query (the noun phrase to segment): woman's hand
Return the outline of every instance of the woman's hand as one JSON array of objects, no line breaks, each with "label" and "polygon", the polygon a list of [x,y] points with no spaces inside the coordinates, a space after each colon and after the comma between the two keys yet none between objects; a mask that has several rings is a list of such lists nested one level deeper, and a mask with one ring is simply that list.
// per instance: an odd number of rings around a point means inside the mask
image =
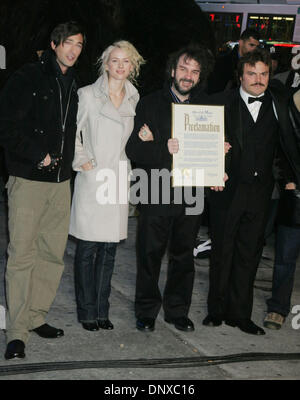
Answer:
[{"label": "woman's hand", "polygon": [[144,124],[140,130],[138,134],[139,138],[143,141],[152,141],[154,140],[153,135],[147,124]]},{"label": "woman's hand", "polygon": [[81,166],[81,167],[84,171],[88,171],[92,169],[93,169],[92,163],[90,161],[86,163]]}]

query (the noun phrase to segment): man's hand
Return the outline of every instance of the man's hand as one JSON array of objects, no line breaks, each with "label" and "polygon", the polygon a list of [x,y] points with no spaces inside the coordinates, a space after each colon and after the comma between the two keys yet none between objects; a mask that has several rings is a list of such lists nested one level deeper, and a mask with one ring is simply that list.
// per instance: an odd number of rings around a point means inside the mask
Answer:
[{"label": "man's hand", "polygon": [[295,190],[296,188],[296,184],[292,182],[291,182],[287,184],[286,183],[285,189],[288,190]]},{"label": "man's hand", "polygon": [[168,149],[170,154],[174,154],[178,152],[179,150],[179,144],[178,139],[174,138],[168,140]]},{"label": "man's hand", "polygon": [[229,142],[224,142],[224,148],[225,154],[227,154],[231,148],[232,147]]},{"label": "man's hand", "polygon": [[37,164],[37,168],[40,170],[41,170],[45,168],[51,164],[51,157],[49,153],[48,153],[44,159]]},{"label": "man's hand", "polygon": [[[209,188],[214,191],[223,191],[224,189],[224,187],[222,186],[216,186]],[[224,179],[224,183],[225,182],[229,179],[227,173],[225,173],[224,176],[223,181]]]},{"label": "man's hand", "polygon": [[44,159],[42,161],[38,163],[37,168],[40,170],[47,170],[50,172],[56,169],[59,165],[62,159],[62,155],[60,154],[54,154],[50,155],[49,152]]},{"label": "man's hand", "polygon": [[43,161],[43,166],[45,167],[49,166],[51,162],[51,158],[49,153],[48,153]]}]

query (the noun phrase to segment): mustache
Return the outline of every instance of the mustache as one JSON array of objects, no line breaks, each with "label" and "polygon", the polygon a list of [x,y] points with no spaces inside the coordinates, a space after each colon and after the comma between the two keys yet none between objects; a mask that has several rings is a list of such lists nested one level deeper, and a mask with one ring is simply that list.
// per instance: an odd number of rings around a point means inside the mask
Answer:
[{"label": "mustache", "polygon": [[251,84],[251,86],[260,86],[265,87],[265,85],[261,83],[254,83],[256,84]]},{"label": "mustache", "polygon": [[193,80],[185,79],[183,79],[179,80],[183,82],[194,83],[194,81]]}]

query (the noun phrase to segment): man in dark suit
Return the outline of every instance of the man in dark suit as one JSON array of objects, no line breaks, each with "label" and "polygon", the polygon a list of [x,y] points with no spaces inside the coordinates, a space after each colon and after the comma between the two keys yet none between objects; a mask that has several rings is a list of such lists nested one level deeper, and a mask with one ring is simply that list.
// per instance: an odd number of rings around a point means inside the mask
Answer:
[{"label": "man in dark suit", "polygon": [[259,45],[259,41],[260,37],[258,32],[253,29],[246,29],[241,35],[237,45],[227,54],[221,56],[216,60],[215,67],[213,72],[208,79],[207,90],[209,94],[220,92],[225,90],[229,90],[238,86],[237,71],[237,67],[239,59],[247,53],[255,50]]},{"label": "man in dark suit", "polygon": [[[141,192],[148,193],[146,201],[139,204],[139,217],[137,233],[137,275],[135,300],[136,326],[139,331],[153,331],[155,327],[155,321],[162,306],[166,322],[174,324],[175,328],[184,331],[194,331],[194,325],[188,316],[192,296],[194,277],[194,270],[193,249],[199,222],[199,215],[187,215],[187,205],[184,200],[176,203],[175,189],[166,183],[162,184],[161,180],[156,182],[152,174],[171,171],[172,167],[172,155],[178,151],[180,144],[176,138],[171,138],[171,126],[172,120],[171,103],[178,103],[207,104],[208,98],[198,86],[201,80],[205,80],[211,64],[209,51],[204,48],[191,46],[180,50],[170,57],[168,73],[169,79],[162,89],[148,95],[141,99],[137,106],[134,128],[126,146],[127,157],[136,164],[137,169],[145,171],[148,177],[147,182],[141,184]],[[164,291],[162,296],[158,286],[162,259],[168,246],[169,258],[167,278]],[[159,196],[158,201],[151,195],[156,192]],[[167,180],[172,179],[169,173]]]},{"label": "man in dark suit", "polygon": [[268,214],[268,208],[274,184],[273,167],[275,161],[285,183],[294,181],[299,182],[300,176],[300,159],[288,114],[288,95],[279,82],[269,83],[271,60],[268,52],[258,49],[241,57],[238,70],[241,87],[226,93],[225,103],[226,140],[233,146],[226,158],[226,172],[229,178],[224,188],[213,188],[210,201],[210,211],[212,246],[208,303],[208,315],[202,323],[208,326],[219,326],[224,319],[227,325],[239,327],[242,331],[252,334],[265,334],[264,330],[256,325],[251,320],[253,300],[253,284],[263,248],[264,232]]}]

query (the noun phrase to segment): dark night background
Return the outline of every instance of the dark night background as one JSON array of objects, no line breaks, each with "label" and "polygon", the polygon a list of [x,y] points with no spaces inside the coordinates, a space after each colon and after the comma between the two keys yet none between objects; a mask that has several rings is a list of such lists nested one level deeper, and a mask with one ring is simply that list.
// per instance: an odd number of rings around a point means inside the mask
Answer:
[{"label": "dark night background", "polygon": [[84,25],[87,36],[87,45],[79,60],[77,68],[81,86],[94,82],[97,78],[94,62],[104,49],[114,41],[120,39],[130,40],[147,61],[141,72],[139,90],[142,95],[161,87],[165,76],[165,68],[167,55],[192,41],[204,44],[214,52],[214,37],[208,19],[193,0],[53,0],[1,0],[0,7],[0,44],[6,48],[7,55],[6,64],[6,70],[0,70],[0,89],[10,74],[26,62],[37,59],[36,51],[49,47],[49,37],[52,30],[58,23],[70,20],[76,20]]}]

